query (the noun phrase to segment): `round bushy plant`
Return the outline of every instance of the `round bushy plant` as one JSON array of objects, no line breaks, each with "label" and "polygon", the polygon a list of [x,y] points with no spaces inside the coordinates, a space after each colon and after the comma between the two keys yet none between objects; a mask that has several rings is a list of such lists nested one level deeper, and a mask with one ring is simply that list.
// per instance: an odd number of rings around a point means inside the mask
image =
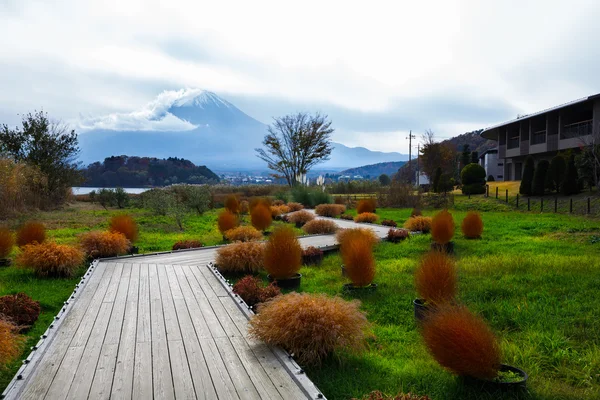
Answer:
[{"label": "round bushy plant", "polygon": [[[72,277],[84,261],[84,254],[77,248],[65,245],[61,245],[51,242],[46,243],[25,245],[17,258],[17,264],[23,268],[31,268],[38,276],[61,277]],[[120,235],[128,243],[124,236]]]},{"label": "round bushy plant", "polygon": [[310,221],[314,220],[315,218],[314,214],[308,211],[304,210],[300,210],[289,214],[288,219],[289,222],[294,223],[301,225],[303,225]]},{"label": "round bushy plant", "polygon": [[227,231],[225,234],[226,239],[230,241],[239,241],[244,242],[262,239],[263,234],[252,226],[240,226]]},{"label": "round bushy plant", "polygon": [[217,251],[216,263],[219,270],[224,273],[230,272],[233,273],[255,273],[261,270],[263,262],[264,248],[264,244],[260,242],[236,242],[220,248]]},{"label": "round bushy plant", "polygon": [[419,297],[430,303],[438,305],[453,301],[456,296],[457,290],[457,275],[454,260],[445,253],[437,251],[431,251],[422,258],[416,270],[414,275],[416,291]]},{"label": "round bushy plant", "polygon": [[411,217],[405,222],[404,227],[405,228],[412,232],[418,232],[429,233],[431,229],[432,217],[416,216],[415,217]]},{"label": "round bushy plant", "polygon": [[484,168],[480,165],[476,163],[472,163],[467,165],[462,169],[461,174],[462,190],[463,194],[481,194],[485,193],[486,173]]},{"label": "round bushy plant", "polygon": [[240,202],[238,197],[234,195],[229,195],[225,200],[224,205],[225,209],[234,214],[238,214],[240,211]]},{"label": "round bushy plant", "polygon": [[341,249],[342,260],[346,269],[347,276],[349,277],[355,287],[365,287],[371,284],[375,275],[375,260],[373,254],[373,246],[367,241],[356,237],[347,239]]},{"label": "round bushy plant", "polygon": [[338,230],[338,226],[334,221],[322,219],[315,219],[306,223],[302,228],[307,234],[330,234],[334,233]]},{"label": "round bushy plant", "polygon": [[239,225],[239,220],[236,214],[233,213],[229,210],[225,210],[218,214],[217,223],[219,231],[224,235],[228,231],[235,228]]},{"label": "round bushy plant", "polygon": [[369,212],[365,212],[358,214],[354,219],[355,222],[360,223],[375,223],[378,219],[379,218],[377,214]]},{"label": "round bushy plant", "polygon": [[251,209],[251,223],[257,230],[261,231],[265,231],[272,223],[272,216],[270,206],[266,206],[265,204],[260,203]]},{"label": "round bushy plant", "polygon": [[252,307],[260,303],[262,303],[272,298],[281,294],[280,288],[273,283],[265,287],[260,279],[254,276],[248,275],[241,279],[234,285],[232,290],[241,297],[248,306]]},{"label": "round bushy plant", "polygon": [[80,236],[80,243],[87,257],[95,258],[112,257],[119,255],[126,254],[129,249],[131,244],[123,234],[118,232],[96,231],[85,233]]},{"label": "round bushy plant", "polygon": [[291,202],[287,203],[287,205],[289,208],[291,213],[292,212],[299,211],[305,208],[304,207],[302,204],[295,202]]},{"label": "round bushy plant", "polygon": [[358,202],[356,209],[358,214],[367,213],[374,213],[376,209],[376,201],[373,197],[369,199],[363,199]]},{"label": "round bushy plant", "polygon": [[138,234],[138,227],[135,221],[131,216],[127,215],[116,215],[111,218],[109,225],[109,230],[112,232],[117,232],[122,234],[132,243],[137,242]]},{"label": "round bushy plant", "polygon": [[271,235],[265,247],[264,258],[264,269],[275,279],[285,279],[293,277],[300,269],[302,265],[302,248],[292,228],[288,226],[282,225],[277,227]]},{"label": "round bushy plant", "polygon": [[327,217],[336,217],[340,215],[346,211],[346,206],[339,204],[320,204],[315,207],[315,213],[320,216]]},{"label": "round bushy plant", "polygon": [[45,231],[46,231],[44,224],[34,221],[28,221],[17,231],[16,240],[17,245],[20,247],[30,244],[36,243],[40,244],[44,242],[46,235]]},{"label": "round bushy plant", "polygon": [[39,302],[33,300],[26,293],[19,293],[12,295],[0,296],[0,315],[4,315],[9,321],[13,323],[21,330],[31,327],[37,320],[41,311],[41,308]]},{"label": "round bushy plant", "polygon": [[473,211],[469,211],[463,220],[461,227],[463,234],[466,238],[472,239],[476,239],[481,237],[483,230],[483,223],[480,213]]},{"label": "round bushy plant", "polygon": [[14,324],[0,316],[0,366],[6,365],[15,359],[19,354],[21,350],[21,346],[25,339],[22,336],[18,335],[18,329]]},{"label": "round bushy plant", "polygon": [[432,219],[431,228],[431,235],[433,240],[440,245],[444,245],[451,241],[454,234],[455,227],[453,218],[451,213],[446,210],[442,210],[435,215]]},{"label": "round bushy plant", "polygon": [[363,241],[368,243],[372,246],[378,243],[380,239],[372,228],[366,228],[361,227],[357,228],[353,228],[341,229],[337,231],[336,236],[336,240],[342,249],[349,240],[355,239]]}]

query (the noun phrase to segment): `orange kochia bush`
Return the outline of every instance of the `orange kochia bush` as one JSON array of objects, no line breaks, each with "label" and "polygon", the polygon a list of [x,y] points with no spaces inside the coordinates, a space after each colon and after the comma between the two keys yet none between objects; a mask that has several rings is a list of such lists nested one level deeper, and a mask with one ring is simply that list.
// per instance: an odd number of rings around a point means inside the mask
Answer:
[{"label": "orange kochia bush", "polygon": [[355,222],[360,223],[373,223],[377,221],[379,217],[376,214],[368,212],[364,212],[357,215],[354,219]]},{"label": "orange kochia bush", "polygon": [[17,245],[20,247],[24,246],[28,244],[32,244],[35,242],[39,243],[43,243],[45,239],[45,227],[42,223],[34,221],[27,222],[17,231],[16,240]]},{"label": "orange kochia bush", "polygon": [[372,228],[364,228],[360,227],[360,228],[341,229],[337,231],[336,236],[336,240],[340,247],[344,247],[345,243],[354,238],[358,240],[364,241],[374,245],[378,243],[380,239]]},{"label": "orange kochia bush", "polygon": [[330,234],[334,233],[338,230],[338,226],[334,221],[322,219],[315,219],[306,223],[302,228],[307,234]]},{"label": "orange kochia bush", "polygon": [[470,312],[465,306],[445,306],[428,315],[424,322],[422,328],[423,339],[429,351],[439,364],[458,375],[475,377],[482,379],[492,379],[497,376],[501,361],[501,354],[500,347],[494,334],[482,319]]},{"label": "orange kochia bush", "polygon": [[234,195],[228,195],[224,203],[224,208],[234,214],[238,214],[240,211],[240,202],[238,197]]},{"label": "orange kochia bush", "polygon": [[304,206],[300,203],[294,202],[290,202],[286,204],[289,208],[291,213],[292,212],[298,211],[304,209]]},{"label": "orange kochia bush", "polygon": [[254,242],[236,242],[220,248],[217,251],[216,263],[218,268],[221,272],[246,273],[252,273],[259,272],[262,266],[264,250],[264,244],[260,242]]},{"label": "orange kochia bush", "polygon": [[455,263],[453,259],[444,252],[436,251],[431,251],[423,257],[415,271],[415,287],[420,298],[425,300],[429,303],[437,305],[451,302],[455,299],[457,291],[457,277]]},{"label": "orange kochia bush", "polygon": [[80,243],[85,253],[89,257],[94,258],[113,257],[119,255],[126,254],[130,247],[130,241],[121,233],[117,232],[95,231],[85,233],[80,236]]},{"label": "orange kochia bush", "polygon": [[373,254],[373,246],[369,241],[356,237],[351,237],[346,239],[341,247],[342,258],[347,274],[354,286],[363,287],[370,285],[374,279],[375,273],[375,260]]},{"label": "orange kochia bush", "polygon": [[446,210],[442,210],[435,215],[432,220],[431,227],[431,232],[432,238],[435,242],[439,244],[444,245],[451,241],[454,234],[455,227],[453,218],[451,213]]},{"label": "orange kochia bush", "polygon": [[431,217],[416,216],[414,217],[410,217],[405,223],[403,227],[413,232],[418,231],[425,233],[429,233],[431,229],[432,219]]},{"label": "orange kochia bush", "polygon": [[24,341],[24,338],[18,335],[18,328],[13,324],[0,316],[0,367],[4,366],[15,359],[19,354],[21,349],[21,345]]},{"label": "orange kochia bush", "polygon": [[[65,277],[73,276],[75,272],[81,265],[84,259],[84,255],[79,249],[65,245],[61,245],[51,242],[46,243],[25,245],[17,258],[17,262],[20,267],[33,269],[38,276]],[[126,240],[120,233],[119,235],[125,240]]]},{"label": "orange kochia bush", "polygon": [[483,230],[483,222],[481,216],[478,212],[470,211],[465,217],[462,222],[461,228],[464,236],[470,239],[476,239],[481,237]]},{"label": "orange kochia bush", "polygon": [[235,228],[234,228],[225,232],[225,237],[230,241],[238,241],[245,242],[254,240],[258,240],[262,239],[263,234],[252,226],[240,226]]},{"label": "orange kochia bush", "polygon": [[336,217],[345,212],[347,208],[343,205],[337,204],[320,204],[315,207],[315,214],[326,217]]},{"label": "orange kochia bush", "polygon": [[370,331],[370,326],[364,313],[360,309],[360,304],[358,300],[346,301],[339,297],[329,297],[323,294],[290,293],[285,295],[278,296],[258,306],[259,313],[250,320],[249,335],[271,345],[280,346],[292,353],[300,364],[318,365],[327,357],[336,351],[344,351],[359,352],[365,349],[365,340]]},{"label": "orange kochia bush", "polygon": [[262,203],[260,203],[251,209],[251,223],[257,230],[261,231],[265,231],[272,223],[272,216],[271,212],[270,207]]},{"label": "orange kochia bush", "polygon": [[264,258],[264,269],[275,279],[284,279],[293,277],[300,269],[302,265],[302,248],[292,228],[283,225],[277,227],[271,235],[265,247]]},{"label": "orange kochia bush", "polygon": [[374,213],[376,209],[376,200],[372,198],[370,199],[364,199],[359,201],[356,208],[357,210],[357,214],[360,214],[368,212],[369,213]]},{"label": "orange kochia bush", "polygon": [[133,244],[138,238],[138,227],[135,221],[131,216],[122,214],[124,215],[117,215],[112,217],[110,221],[109,228],[110,232],[116,232],[121,233]]},{"label": "orange kochia bush", "polygon": [[14,239],[12,233],[6,228],[0,226],[0,259],[4,259],[10,254],[12,249],[14,245]]},{"label": "orange kochia bush", "polygon": [[315,218],[314,214],[308,211],[304,210],[300,210],[292,213],[288,215],[288,221],[292,223],[302,224],[302,225],[306,223],[315,219]]},{"label": "orange kochia bush", "polygon": [[228,210],[225,210],[218,214],[217,223],[219,231],[224,235],[224,233],[238,226],[239,222],[237,215]]}]

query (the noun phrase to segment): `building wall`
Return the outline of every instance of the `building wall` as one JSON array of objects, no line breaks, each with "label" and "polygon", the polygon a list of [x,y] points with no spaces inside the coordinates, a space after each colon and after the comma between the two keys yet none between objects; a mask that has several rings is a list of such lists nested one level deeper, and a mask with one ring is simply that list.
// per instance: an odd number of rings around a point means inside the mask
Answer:
[{"label": "building wall", "polygon": [[503,168],[499,167],[498,154],[496,153],[486,153],[482,160],[482,164],[486,171],[486,177],[492,175],[496,181],[503,180]]}]

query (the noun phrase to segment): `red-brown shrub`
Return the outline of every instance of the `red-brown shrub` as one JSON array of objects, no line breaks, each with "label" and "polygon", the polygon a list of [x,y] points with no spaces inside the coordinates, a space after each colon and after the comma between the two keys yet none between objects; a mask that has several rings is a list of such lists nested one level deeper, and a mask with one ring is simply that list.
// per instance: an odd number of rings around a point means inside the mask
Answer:
[{"label": "red-brown shrub", "polygon": [[116,232],[94,231],[85,233],[80,236],[80,243],[87,257],[95,258],[112,257],[119,255],[126,254],[129,249],[131,244],[123,234]]},{"label": "red-brown shrub", "polygon": [[292,212],[299,211],[304,209],[304,206],[300,203],[294,202],[290,202],[286,204],[289,208],[291,213]]},{"label": "red-brown shrub", "polygon": [[281,205],[277,206],[271,206],[270,209],[272,218],[275,218],[283,214],[286,214],[290,212],[290,208],[285,205]]},{"label": "red-brown shrub", "polygon": [[315,219],[315,218],[314,214],[308,211],[304,210],[300,210],[292,213],[288,215],[288,221],[292,223],[296,223],[302,225],[306,223]]},{"label": "red-brown shrub", "polygon": [[438,305],[451,302],[455,299],[457,291],[457,274],[454,260],[444,252],[435,251],[431,251],[422,258],[415,272],[415,287],[420,298],[424,299],[429,303]]},{"label": "red-brown shrub", "polygon": [[361,227],[357,228],[351,228],[341,229],[337,231],[336,236],[336,240],[342,249],[349,240],[355,239],[367,242],[372,246],[378,243],[380,239],[372,228],[366,228]]},{"label": "red-brown shrub", "polygon": [[225,232],[225,237],[230,241],[237,241],[244,242],[262,239],[262,233],[251,226],[240,226]]},{"label": "red-brown shrub", "polygon": [[259,303],[264,302],[276,296],[281,294],[280,289],[273,283],[265,287],[260,279],[249,275],[238,281],[233,287],[233,292],[237,294],[245,301],[248,306],[252,307]]},{"label": "red-brown shrub", "polygon": [[[32,268],[38,276],[65,277],[73,276],[76,270],[80,267],[84,260],[84,255],[79,249],[65,245],[61,245],[51,242],[46,243],[25,245],[17,258],[17,262],[21,268]],[[127,241],[120,233],[124,240]]]},{"label": "red-brown shrub", "polygon": [[196,240],[182,240],[177,242],[172,246],[172,250],[178,250],[196,248],[200,248],[204,246],[200,241]]},{"label": "red-brown shrub", "polygon": [[269,198],[263,197],[255,197],[250,200],[249,206],[250,214],[257,206],[261,205],[269,209],[271,205],[271,201]]},{"label": "red-brown shrub", "polygon": [[357,215],[354,219],[355,222],[360,223],[375,223],[378,219],[379,218],[376,214],[368,212],[364,212]]},{"label": "red-brown shrub", "polygon": [[481,237],[483,230],[483,222],[479,212],[469,211],[465,217],[462,222],[461,227],[463,234],[466,238],[472,239],[476,239]]},{"label": "red-brown shrub", "polygon": [[24,341],[24,338],[18,335],[18,328],[12,323],[4,319],[0,318],[0,367],[3,367],[12,361],[20,354],[21,346]]},{"label": "red-brown shrub", "polygon": [[34,221],[28,221],[17,231],[16,242],[19,247],[22,247],[28,244],[32,244],[35,242],[39,244],[43,243],[45,239],[45,227],[42,223]]},{"label": "red-brown shrub", "polygon": [[112,232],[116,232],[121,233],[133,244],[138,238],[138,227],[135,221],[131,216],[127,215],[116,215],[111,218],[109,226],[109,230]]},{"label": "red-brown shrub", "polygon": [[357,212],[357,214],[368,213],[374,213],[376,209],[376,200],[373,198],[369,199],[364,199],[359,201],[356,208]]},{"label": "red-brown shrub", "polygon": [[264,269],[275,279],[284,279],[292,277],[300,270],[302,263],[302,248],[292,228],[283,225],[277,227],[271,235],[265,247],[264,258]]},{"label": "red-brown shrub", "polygon": [[422,334],[426,345],[429,351],[439,364],[456,374],[462,376],[469,376],[484,379],[492,379],[497,376],[501,361],[501,354],[500,347],[494,334],[483,320],[469,311],[466,307],[450,306],[445,306],[428,315],[423,324]]},{"label": "red-brown shrub", "polygon": [[14,324],[21,330],[31,327],[37,320],[41,311],[41,308],[39,302],[35,301],[24,293],[17,293],[19,294],[0,296],[0,315],[4,315],[6,319]]},{"label": "red-brown shrub", "polygon": [[442,210],[435,215],[432,220],[431,229],[431,234],[432,238],[435,242],[439,244],[444,245],[451,241],[454,234],[455,227],[453,218],[451,214],[446,210]]},{"label": "red-brown shrub", "polygon": [[387,240],[394,243],[397,243],[404,240],[408,238],[410,234],[408,230],[404,229],[400,229],[390,228],[387,235]]},{"label": "red-brown shrub", "polygon": [[261,231],[265,231],[272,223],[272,217],[270,207],[260,203],[254,207],[251,211],[251,223],[257,230]]},{"label": "red-brown shrub", "polygon": [[346,210],[345,205],[335,204],[320,204],[315,207],[315,214],[325,217],[336,217],[345,212]]},{"label": "red-brown shrub", "polygon": [[356,238],[349,238],[341,248],[342,258],[347,274],[354,286],[360,287],[364,287],[371,284],[375,275],[375,260],[373,254],[373,247],[369,242]]},{"label": "red-brown shrub", "polygon": [[307,234],[331,234],[336,232],[338,228],[337,224],[334,221],[321,219],[315,219],[306,223],[302,228]]},{"label": "red-brown shrub", "polygon": [[366,337],[369,333],[370,326],[366,318],[365,313],[360,310],[360,304],[358,300],[346,301],[339,297],[329,297],[323,294],[290,293],[282,296],[278,296],[260,305],[258,314],[251,319],[249,329],[250,335],[270,345],[279,346],[294,354],[296,359],[300,364],[313,365],[319,365],[324,358],[337,351],[351,351],[357,353],[364,350]]},{"label": "red-brown shrub", "polygon": [[235,228],[239,225],[239,221],[237,215],[228,210],[224,210],[218,214],[217,223],[219,231],[224,235],[227,231]]},{"label": "red-brown shrub", "polygon": [[[424,395],[415,395],[410,393],[404,394],[406,393],[400,393],[396,395],[387,395],[379,391],[374,391],[364,396],[361,400],[432,400],[428,396]],[[358,399],[354,398],[351,400],[360,400]]]},{"label": "red-brown shrub", "polygon": [[276,206],[276,207],[284,205],[286,203],[283,200],[277,199],[272,202],[272,206]]},{"label": "red-brown shrub", "polygon": [[386,226],[393,227],[393,228],[397,227],[397,223],[393,220],[389,219],[384,219],[381,223],[381,225]]},{"label": "red-brown shrub", "polygon": [[432,219],[431,217],[415,216],[416,217],[411,217],[405,222],[404,227],[405,228],[412,232],[416,232],[419,231],[424,233],[428,233],[431,229]]},{"label": "red-brown shrub", "polygon": [[248,214],[249,210],[249,205],[248,201],[244,200],[240,202],[240,214]]},{"label": "red-brown shrub", "polygon": [[221,272],[244,273],[254,273],[259,272],[262,266],[263,262],[264,244],[260,242],[254,242],[236,242],[220,248],[217,251],[216,263],[218,268]]},{"label": "red-brown shrub", "polygon": [[238,214],[240,211],[240,202],[238,197],[234,195],[229,195],[225,200],[224,205],[225,209],[234,214]]},{"label": "red-brown shrub", "polygon": [[6,258],[11,252],[14,245],[14,239],[12,233],[6,228],[0,227],[0,259]]}]

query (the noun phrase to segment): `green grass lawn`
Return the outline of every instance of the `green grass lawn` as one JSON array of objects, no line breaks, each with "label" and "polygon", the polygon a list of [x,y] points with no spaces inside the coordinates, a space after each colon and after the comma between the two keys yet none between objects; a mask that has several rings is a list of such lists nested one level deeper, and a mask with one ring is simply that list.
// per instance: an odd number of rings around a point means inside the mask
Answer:
[{"label": "green grass lawn", "polygon": [[[549,213],[506,212],[496,207],[492,201],[457,197],[453,213],[457,226],[455,243],[460,282],[459,299],[487,320],[500,337],[505,363],[524,368],[530,375],[529,392],[520,397],[535,399],[585,399],[600,398],[600,257],[600,221],[596,219]],[[374,337],[369,342],[368,351],[361,355],[343,355],[339,360],[332,358],[319,368],[308,368],[306,372],[329,399],[346,399],[361,396],[373,390],[379,390],[392,394],[402,391],[428,395],[433,399],[506,399],[515,397],[509,394],[482,394],[440,368],[428,354],[421,341],[413,315],[412,302],[414,298],[413,273],[419,258],[430,248],[429,235],[414,237],[400,244],[381,243],[376,249],[378,291],[361,297],[362,305],[373,325]],[[139,243],[141,252],[168,250],[177,239],[199,239],[208,245],[221,243],[222,238],[216,227],[216,210],[201,216],[190,216],[184,221],[185,231],[181,233],[170,218],[152,216],[146,210],[130,209],[130,213],[139,221],[141,233]],[[29,272],[12,268],[0,269],[0,294],[24,291],[43,303],[43,314],[30,333],[31,340],[26,346],[31,346],[46,328],[79,279],[55,280],[34,278]],[[90,204],[78,204],[65,210],[35,215],[50,227],[49,235],[62,243],[75,243],[77,233],[94,228],[106,228],[108,217],[118,210],[106,211]],[[340,275],[340,256],[335,253],[327,256],[320,267],[303,267],[302,291],[342,295],[342,285],[346,282]],[[460,222],[468,209],[483,209],[484,235],[481,240],[465,240],[460,235]],[[394,219],[401,225],[410,214],[410,209],[377,209],[381,219]],[[18,367],[16,363],[0,373],[0,391],[7,384]],[[20,221],[8,221],[15,226]]]}]

